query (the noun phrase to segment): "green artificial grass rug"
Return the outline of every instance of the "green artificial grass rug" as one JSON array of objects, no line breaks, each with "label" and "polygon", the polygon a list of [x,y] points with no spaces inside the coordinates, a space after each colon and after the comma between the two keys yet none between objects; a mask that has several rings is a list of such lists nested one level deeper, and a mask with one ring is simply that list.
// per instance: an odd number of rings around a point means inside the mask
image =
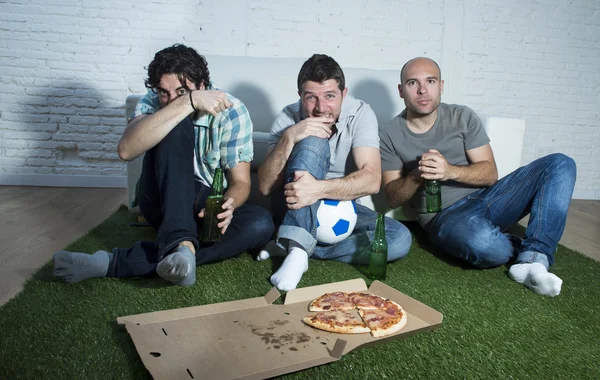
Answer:
[{"label": "green artificial grass rug", "polygon": [[[543,297],[510,280],[505,267],[488,270],[471,270],[438,255],[423,239],[421,229],[412,225],[413,245],[407,258],[388,266],[387,284],[441,312],[444,316],[443,325],[436,330],[349,353],[336,362],[283,376],[294,379],[392,379],[407,378],[440,379],[489,378],[548,379],[552,378],[597,379],[600,375],[600,264],[560,245],[552,271],[564,281],[561,294],[555,298]],[[269,279],[273,269],[271,260],[256,262],[250,254],[245,254],[223,262],[198,267],[196,285],[187,288],[171,286],[159,278],[111,279],[94,279],[75,284],[68,284],[53,278],[51,262],[43,267],[26,284],[23,291],[0,309],[0,379],[144,379],[149,377],[125,328],[117,325],[116,318],[120,316],[263,296],[272,288]],[[137,240],[153,240],[153,229],[128,226],[135,218],[122,207],[107,220],[70,246],[69,250],[84,252],[130,245]],[[303,287],[364,277],[358,267],[331,261],[311,260],[299,287]]]}]

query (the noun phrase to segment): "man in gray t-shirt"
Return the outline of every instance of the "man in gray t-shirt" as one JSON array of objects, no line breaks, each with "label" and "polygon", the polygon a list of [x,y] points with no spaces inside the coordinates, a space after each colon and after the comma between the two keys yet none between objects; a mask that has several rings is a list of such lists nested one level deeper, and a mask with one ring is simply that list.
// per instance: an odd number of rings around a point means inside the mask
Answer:
[{"label": "man in gray t-shirt", "polygon": [[[303,64],[298,76],[298,87],[299,101],[284,108],[276,118],[270,131],[269,152],[258,170],[259,188],[264,195],[272,195],[272,211],[279,226],[276,243],[279,249],[263,250],[257,258],[264,259],[274,254],[284,255],[286,259],[270,280],[278,289],[286,291],[296,288],[303,274],[308,268],[308,258],[328,259],[351,263],[367,264],[369,259],[369,245],[374,233],[377,213],[355,202],[357,221],[352,234],[343,240],[334,244],[322,244],[316,240],[317,221],[316,216],[321,200],[354,200],[363,196],[376,193],[380,190],[381,176],[378,130],[378,124],[374,113],[369,105],[348,95],[343,71],[332,57],[316,53]],[[385,223],[389,262],[406,256],[410,247],[412,238],[407,228],[399,222],[387,217]]]},{"label": "man in gray t-shirt", "polygon": [[[396,169],[411,173],[417,168],[419,159],[424,152],[434,149],[454,165],[465,166],[469,164],[468,153],[475,149],[488,150],[490,141],[478,116],[468,107],[440,103],[437,109],[437,117],[432,128],[422,133],[412,130],[408,127],[406,117],[407,113],[406,109],[383,128],[385,132],[381,134],[381,145],[382,167],[384,171]],[[441,183],[442,199],[442,208],[446,208],[458,200],[484,186],[486,183],[467,185],[450,179]],[[419,223],[424,227],[435,215],[426,212],[425,191],[421,186],[410,200],[410,207],[416,211]],[[489,162],[494,165],[493,155]]]},{"label": "man in gray t-shirt", "polygon": [[[554,260],[554,253],[563,231],[575,181],[576,171],[574,160],[562,154],[549,155],[516,170],[499,181],[493,153],[481,122],[475,113],[467,107],[440,103],[443,86],[439,66],[429,58],[414,58],[402,67],[399,92],[407,108],[380,130],[384,192],[390,206],[397,207],[408,202],[417,212],[418,220],[432,242],[445,252],[478,268],[487,268],[505,264],[516,258],[516,263],[509,268],[509,277],[542,295],[555,296],[561,292],[562,280],[547,270]],[[427,180],[439,180],[442,184],[442,212],[428,214],[425,205],[424,185]],[[530,213],[529,224],[522,239],[503,234],[503,230]]]}]

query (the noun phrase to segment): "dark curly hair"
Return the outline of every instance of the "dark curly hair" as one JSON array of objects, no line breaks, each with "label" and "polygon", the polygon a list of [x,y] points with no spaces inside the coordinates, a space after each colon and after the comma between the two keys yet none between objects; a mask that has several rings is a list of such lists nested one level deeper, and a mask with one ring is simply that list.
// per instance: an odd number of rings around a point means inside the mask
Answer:
[{"label": "dark curly hair", "polygon": [[338,83],[338,87],[342,92],[345,88],[345,76],[339,64],[332,57],[322,54],[315,54],[304,62],[300,70],[297,81],[298,89],[301,93],[303,84],[309,81],[320,83],[330,79],[335,79]]},{"label": "dark curly hair", "polygon": [[166,74],[173,74],[177,75],[180,82],[185,88],[189,90],[186,83],[188,79],[195,84],[198,89],[203,83],[206,88],[210,83],[209,71],[205,57],[201,55],[194,49],[181,44],[175,44],[156,53],[153,60],[149,65],[147,69],[148,73],[148,77],[145,81],[146,88],[153,89],[159,85],[162,76]]}]

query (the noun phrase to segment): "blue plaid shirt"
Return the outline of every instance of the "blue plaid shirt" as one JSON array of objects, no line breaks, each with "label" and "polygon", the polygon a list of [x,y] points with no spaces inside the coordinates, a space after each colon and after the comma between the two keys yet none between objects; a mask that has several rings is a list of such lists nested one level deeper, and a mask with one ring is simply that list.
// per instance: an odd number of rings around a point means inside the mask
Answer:
[{"label": "blue plaid shirt", "polygon": [[[219,113],[216,117],[208,113],[198,113],[194,123],[197,127],[195,131],[195,169],[196,179],[211,187],[214,177],[215,169],[219,166],[224,170],[232,169],[240,162],[251,162],[253,158],[253,142],[252,138],[253,126],[248,110],[242,102],[228,93],[227,98],[232,102],[233,106]],[[131,117],[133,118],[143,114],[151,114],[161,109],[158,95],[149,89],[147,94],[139,100]],[[206,89],[218,89],[215,85],[211,84]],[[228,186],[224,175],[224,187]]]}]

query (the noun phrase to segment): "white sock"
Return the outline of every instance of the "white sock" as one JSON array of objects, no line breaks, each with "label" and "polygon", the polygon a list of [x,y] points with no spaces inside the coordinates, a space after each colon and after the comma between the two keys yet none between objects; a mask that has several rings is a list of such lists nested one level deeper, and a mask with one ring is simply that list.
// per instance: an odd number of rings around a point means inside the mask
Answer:
[{"label": "white sock", "polygon": [[282,257],[287,255],[287,252],[276,244],[275,240],[271,240],[265,245],[259,253],[256,258],[257,261],[263,261],[268,259],[271,257],[279,256]]},{"label": "white sock", "polygon": [[510,267],[508,273],[510,278],[516,282],[522,284],[523,284],[529,273],[530,268],[532,264],[528,263],[524,263],[520,264],[515,264]]},{"label": "white sock", "polygon": [[288,291],[296,288],[303,275],[308,269],[308,253],[301,248],[296,246],[291,248],[289,253],[280,268],[270,278],[272,284],[282,291]]},{"label": "white sock", "polygon": [[509,277],[515,281],[524,285],[539,294],[553,297],[559,295],[560,293],[563,281],[557,276],[548,272],[544,265],[540,263],[532,263],[530,264],[514,264],[509,270]]}]

